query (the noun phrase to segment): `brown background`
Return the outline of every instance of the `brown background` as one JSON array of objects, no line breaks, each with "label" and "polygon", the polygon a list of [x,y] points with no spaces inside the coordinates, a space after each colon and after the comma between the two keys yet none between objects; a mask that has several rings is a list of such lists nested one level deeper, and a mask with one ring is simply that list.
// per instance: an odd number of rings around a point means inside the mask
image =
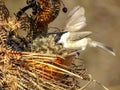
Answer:
[{"label": "brown background", "polygon": [[[117,56],[113,56],[110,54],[101,49],[97,48],[90,48],[81,53],[81,58],[83,58],[88,71],[94,78],[95,79],[99,81],[106,86],[112,90],[120,90],[120,49],[120,0],[63,0],[64,3],[68,9],[69,12],[74,6],[79,5],[83,6],[84,7],[86,11],[87,25],[83,30],[89,30],[93,32],[93,35],[91,36],[94,40],[102,42],[114,48],[116,55]],[[5,0],[6,3],[11,13],[14,13],[24,6],[26,0]],[[63,28],[65,23],[65,19],[67,16],[67,14],[66,14],[61,11],[59,15],[55,21],[50,24],[50,26],[54,26],[56,27]],[[100,87],[94,83],[90,85],[91,90],[97,90],[99,89],[95,87]],[[99,90],[104,90],[100,88]]]}]

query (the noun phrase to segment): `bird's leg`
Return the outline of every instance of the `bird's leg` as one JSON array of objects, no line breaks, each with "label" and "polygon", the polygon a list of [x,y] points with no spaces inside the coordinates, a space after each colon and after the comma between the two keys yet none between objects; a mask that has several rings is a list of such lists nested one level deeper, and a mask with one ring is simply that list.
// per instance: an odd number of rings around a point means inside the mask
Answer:
[{"label": "bird's leg", "polygon": [[75,55],[77,59],[79,57],[80,53],[80,51],[75,51],[76,55]]},{"label": "bird's leg", "polygon": [[68,55],[70,56],[74,55],[77,59],[79,57],[80,53],[82,50],[75,50]]},{"label": "bird's leg", "polygon": [[78,58],[80,54],[80,52],[83,50],[76,50],[72,53],[74,53],[76,58]]}]

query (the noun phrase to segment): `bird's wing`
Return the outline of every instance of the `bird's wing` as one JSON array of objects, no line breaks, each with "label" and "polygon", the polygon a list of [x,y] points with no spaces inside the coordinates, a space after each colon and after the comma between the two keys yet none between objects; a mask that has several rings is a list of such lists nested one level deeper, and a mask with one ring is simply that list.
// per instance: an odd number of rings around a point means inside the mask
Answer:
[{"label": "bird's wing", "polygon": [[78,6],[74,7],[73,10],[70,11],[67,18],[69,19],[72,15],[73,17],[73,14],[77,12],[80,8],[79,4]]},{"label": "bird's wing", "polygon": [[68,21],[65,28],[65,31],[72,31],[70,32],[78,31],[86,25],[86,21],[85,12],[84,8],[79,6],[77,6],[69,13],[68,17]]},{"label": "bird's wing", "polygon": [[84,38],[92,34],[92,32],[90,31],[86,31],[82,32],[70,32],[69,37],[67,40],[72,41],[76,41]]}]

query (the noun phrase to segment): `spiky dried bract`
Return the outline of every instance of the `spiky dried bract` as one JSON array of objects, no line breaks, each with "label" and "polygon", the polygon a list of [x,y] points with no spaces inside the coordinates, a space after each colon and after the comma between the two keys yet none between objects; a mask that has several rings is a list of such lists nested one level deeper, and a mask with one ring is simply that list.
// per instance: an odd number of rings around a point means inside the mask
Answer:
[{"label": "spiky dried bract", "polygon": [[57,17],[60,10],[60,5],[61,7],[60,0],[36,0],[36,2],[39,6],[40,4],[40,9],[43,11],[37,11],[36,15],[34,17],[33,15],[33,19],[36,23],[40,23],[38,25],[42,24],[40,25],[49,24],[51,22]]},{"label": "spiky dried bract", "polygon": [[9,12],[5,4],[2,0],[0,0],[0,23],[3,23],[1,22],[9,17]]},{"label": "spiky dried bract", "polygon": [[[32,30],[31,22],[29,17],[28,14],[24,13],[19,20],[20,22],[21,27],[17,30],[18,36],[15,37],[21,41],[19,42],[18,42],[20,47],[25,51],[29,51],[28,48],[28,44],[32,42],[32,33],[31,28]],[[22,43],[21,44],[21,42],[22,42]]]},{"label": "spiky dried bract", "polygon": [[7,54],[3,54],[5,53],[1,54],[0,59],[0,89],[3,90],[7,89],[6,90],[8,89],[11,90],[16,90],[17,88],[17,77],[19,74],[16,69],[15,69],[10,61],[10,59]]},{"label": "spiky dried bract", "polygon": [[13,46],[14,50],[19,51],[24,51],[22,50],[27,51],[29,51],[27,47],[28,47],[28,43],[30,43],[32,39],[32,33],[30,29],[30,19],[29,17],[25,12],[19,19],[18,21],[16,16],[13,17],[16,17],[12,19],[17,22],[15,23],[17,24],[18,22],[20,27],[18,27],[14,30],[12,27],[11,30],[9,33],[8,43]]},{"label": "spiky dried bract", "polygon": [[[28,15],[28,14],[25,13],[23,14],[22,15],[19,19],[20,24],[20,28],[18,28],[18,33],[21,38],[23,37],[26,38],[24,37],[29,37],[29,39],[31,34],[30,27],[31,29],[30,23],[30,19]],[[24,33],[19,32],[22,31]]]},{"label": "spiky dried bract", "polygon": [[15,32],[19,27],[20,29],[20,22],[18,21],[17,20],[15,16],[10,16],[6,19],[8,20],[5,20],[3,24],[6,29],[6,30],[10,31],[14,31]]}]

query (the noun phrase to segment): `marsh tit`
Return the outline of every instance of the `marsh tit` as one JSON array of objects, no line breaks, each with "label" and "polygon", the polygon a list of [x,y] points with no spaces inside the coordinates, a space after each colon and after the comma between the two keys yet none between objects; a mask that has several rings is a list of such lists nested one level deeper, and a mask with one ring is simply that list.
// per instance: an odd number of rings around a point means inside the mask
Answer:
[{"label": "marsh tit", "polygon": [[115,54],[112,48],[102,43],[95,41],[94,42],[91,38],[87,37],[93,33],[90,31],[81,31],[80,33],[80,31],[86,24],[85,11],[83,7],[78,6],[74,8],[68,15],[68,19],[67,19],[68,21],[65,28],[63,32],[61,32],[57,33],[54,39],[56,44],[62,44],[64,48],[69,49],[77,50],[82,51],[86,49],[88,47],[99,47],[107,51],[113,55],[115,55]]}]

